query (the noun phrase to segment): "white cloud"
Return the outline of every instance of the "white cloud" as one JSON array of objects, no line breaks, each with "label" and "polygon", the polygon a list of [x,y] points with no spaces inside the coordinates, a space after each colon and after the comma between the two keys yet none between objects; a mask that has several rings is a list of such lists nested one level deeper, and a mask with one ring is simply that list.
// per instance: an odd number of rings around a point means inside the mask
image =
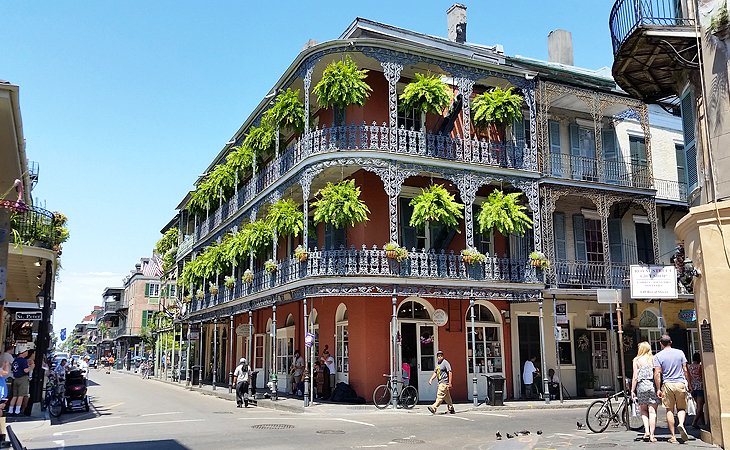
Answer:
[{"label": "white cloud", "polygon": [[62,328],[66,328],[68,334],[78,322],[80,323],[83,317],[91,313],[94,306],[103,306],[103,299],[101,295],[106,287],[121,287],[124,274],[109,272],[71,272],[63,271],[60,278],[55,285],[55,295],[56,309],[54,313],[54,330],[58,336]]}]

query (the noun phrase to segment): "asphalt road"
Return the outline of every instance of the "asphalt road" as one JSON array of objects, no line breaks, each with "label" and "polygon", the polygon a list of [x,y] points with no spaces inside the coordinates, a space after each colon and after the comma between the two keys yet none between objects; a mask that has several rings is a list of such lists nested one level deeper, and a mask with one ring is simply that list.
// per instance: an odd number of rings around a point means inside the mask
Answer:
[{"label": "asphalt road", "polygon": [[[348,406],[344,405],[328,406],[309,413],[291,413],[261,408],[238,409],[233,402],[170,385],[125,374],[95,371],[88,390],[92,398],[92,410],[88,413],[68,413],[49,424],[18,423],[14,427],[22,443],[30,449],[93,449],[97,450],[138,449],[202,449],[279,448],[283,449],[336,448],[396,448],[406,446],[437,448],[492,449],[604,448],[673,447],[668,443],[647,444],[634,441],[641,434],[614,429],[598,434],[576,429],[576,421],[583,421],[584,409],[541,409],[497,412],[477,411],[458,411],[456,415],[443,414],[431,415],[423,404],[410,411],[380,411],[369,405]],[[523,430],[531,431],[530,435],[507,439],[505,434]],[[682,447],[710,447],[697,439]],[[494,433],[499,430],[506,437],[498,441]],[[665,429],[657,435],[667,435]]]}]

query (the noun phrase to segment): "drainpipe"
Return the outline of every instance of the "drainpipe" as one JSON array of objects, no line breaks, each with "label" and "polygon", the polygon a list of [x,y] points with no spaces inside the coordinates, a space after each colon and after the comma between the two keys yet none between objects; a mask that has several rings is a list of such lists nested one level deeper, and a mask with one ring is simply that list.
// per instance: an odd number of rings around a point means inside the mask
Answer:
[{"label": "drainpipe", "polygon": [[272,306],[272,325],[271,329],[272,349],[272,370],[270,376],[270,388],[271,392],[272,400],[278,400],[278,384],[276,368],[276,324],[276,306],[275,302]]},{"label": "drainpipe", "polygon": [[229,373],[228,394],[232,393],[233,375],[233,365],[235,360],[233,355],[234,347],[234,317],[232,314],[230,317],[229,348],[230,350],[228,359],[229,365]]},{"label": "drainpipe", "polygon": [[218,354],[217,356],[218,348],[218,326],[217,328],[218,321],[217,316],[212,323],[214,323],[213,336],[213,356],[212,361],[213,365],[212,370],[212,390],[216,390],[217,372],[217,362]]},{"label": "drainpipe", "polygon": [[[182,322],[181,321],[180,326],[179,342],[178,361],[178,374],[184,376],[185,376],[185,372],[182,371],[180,366],[182,366],[182,359],[183,339],[184,323]],[[182,381],[180,376],[178,376],[178,384]]]},{"label": "drainpipe", "polygon": [[[397,297],[394,290],[392,297],[392,307],[391,330],[391,363],[390,378],[393,382],[397,373],[397,311],[396,307],[397,303]],[[394,410],[397,406],[397,399],[393,395],[391,401]]]},{"label": "drainpipe", "polygon": [[[541,373],[543,380],[543,397],[546,404],[550,404],[549,387],[549,380],[547,377],[547,371],[545,347],[544,321],[543,304],[542,295],[539,302],[539,327],[540,337],[541,359]],[[544,395],[547,391],[548,395]]]}]

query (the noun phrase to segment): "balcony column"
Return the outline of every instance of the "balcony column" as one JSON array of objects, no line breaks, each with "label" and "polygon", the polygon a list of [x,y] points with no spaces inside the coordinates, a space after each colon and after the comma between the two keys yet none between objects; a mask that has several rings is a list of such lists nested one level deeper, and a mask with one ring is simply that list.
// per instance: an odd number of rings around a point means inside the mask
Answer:
[{"label": "balcony column", "polygon": [[605,169],[602,145],[602,120],[604,109],[604,104],[598,96],[599,95],[594,92],[591,103],[591,107],[594,125],[595,147],[596,152],[597,174],[598,180],[602,182],[606,181]]},{"label": "balcony column", "polygon": [[452,179],[459,190],[461,199],[465,206],[464,216],[466,239],[466,245],[469,249],[474,247],[474,227],[472,210],[478,189],[489,182],[487,178],[474,175],[469,173],[465,173],[455,177]]},{"label": "balcony column", "polygon": [[303,247],[309,251],[308,244],[308,201],[310,194],[311,186],[313,179],[323,170],[320,168],[309,167],[302,174],[299,181],[302,189],[303,203],[304,228],[303,231]]},{"label": "balcony column", "polygon": [[[528,82],[522,89],[525,101],[528,105],[530,117],[530,143],[524,142],[527,148],[527,152],[524,158],[523,167],[528,170],[538,171],[538,157],[537,134],[537,129],[536,125],[537,121],[537,109],[535,91],[535,83],[534,79]],[[537,212],[537,210],[533,210],[533,212]]]},{"label": "balcony column", "polygon": [[397,82],[399,81],[403,65],[389,61],[380,63],[383,68],[385,77],[387,79],[389,88],[389,105],[388,109],[389,123],[389,147],[390,151],[395,152],[397,149],[397,102],[398,98],[397,93]]},{"label": "balcony column", "polygon": [[[256,208],[254,208],[250,211],[249,220],[252,224],[256,219],[257,213],[258,212]],[[254,253],[255,252],[251,251],[249,257],[250,259],[249,263],[249,268],[252,272],[253,271],[254,263]]]},{"label": "balcony column", "polygon": [[[463,138],[463,156],[465,160],[471,160],[471,138],[470,129],[471,125],[470,112],[470,101],[475,81],[464,77],[455,78],[454,81],[459,90],[462,95],[462,116]],[[472,237],[472,244],[473,242],[473,235]]]},{"label": "balcony column", "polygon": [[[647,161],[647,165],[646,169],[648,178],[645,182],[645,186],[654,186],[653,168],[651,148],[651,136],[648,111],[647,104],[642,103],[639,111],[638,111],[641,127],[644,135],[645,149]],[[655,253],[656,257],[658,257],[659,253]],[[652,222],[652,226],[654,226],[654,222]]]},{"label": "balcony column", "polygon": [[[540,210],[539,186],[537,181],[517,181],[514,185],[524,192],[523,193],[528,200],[528,205],[533,214],[534,251],[539,252],[543,252],[542,241],[542,220]],[[554,202],[552,205],[553,212],[555,208]],[[550,217],[552,216],[552,212],[550,212]]]},{"label": "balcony column", "polygon": [[305,147],[302,151],[304,155],[309,154],[310,142],[308,136],[310,132],[310,105],[311,83],[314,66],[312,63],[308,63],[306,67],[303,79],[304,87],[304,128],[303,134],[305,143]]},{"label": "balcony column", "polygon": [[599,195],[596,200],[596,204],[598,213],[601,218],[601,232],[603,247],[604,276],[605,280],[604,284],[607,286],[611,285],[612,273],[609,236],[608,225],[608,220],[610,213],[611,207],[614,201],[611,197],[604,195]]},{"label": "balcony column", "polygon": [[364,169],[371,171],[377,174],[383,183],[385,191],[389,199],[389,235],[392,242],[398,242],[398,198],[400,194],[401,187],[406,178],[417,175],[417,171],[401,169],[396,164],[388,164],[388,167],[371,167],[365,166]]}]

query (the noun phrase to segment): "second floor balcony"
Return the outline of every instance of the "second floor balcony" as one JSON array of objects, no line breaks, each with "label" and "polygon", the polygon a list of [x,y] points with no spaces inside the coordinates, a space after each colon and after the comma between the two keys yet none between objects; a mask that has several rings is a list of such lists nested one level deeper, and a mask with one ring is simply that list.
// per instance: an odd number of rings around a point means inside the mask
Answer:
[{"label": "second floor balcony", "polygon": [[548,173],[554,177],[585,181],[598,182],[636,188],[650,188],[652,184],[649,168],[646,164],[633,163],[624,161],[610,160],[601,160],[594,158],[564,154],[550,154],[550,166]]},{"label": "second floor balcony", "polygon": [[555,261],[551,269],[551,275],[548,276],[547,284],[560,288],[577,289],[596,289],[601,288],[618,289],[629,288],[629,279],[630,265],[623,263],[612,263],[608,265],[602,262],[568,261]]},{"label": "second floor balcony", "polygon": [[654,182],[654,186],[656,190],[656,197],[658,201],[661,200],[676,202],[686,204],[688,194],[687,189],[687,185],[685,182],[673,180],[655,179]]}]

